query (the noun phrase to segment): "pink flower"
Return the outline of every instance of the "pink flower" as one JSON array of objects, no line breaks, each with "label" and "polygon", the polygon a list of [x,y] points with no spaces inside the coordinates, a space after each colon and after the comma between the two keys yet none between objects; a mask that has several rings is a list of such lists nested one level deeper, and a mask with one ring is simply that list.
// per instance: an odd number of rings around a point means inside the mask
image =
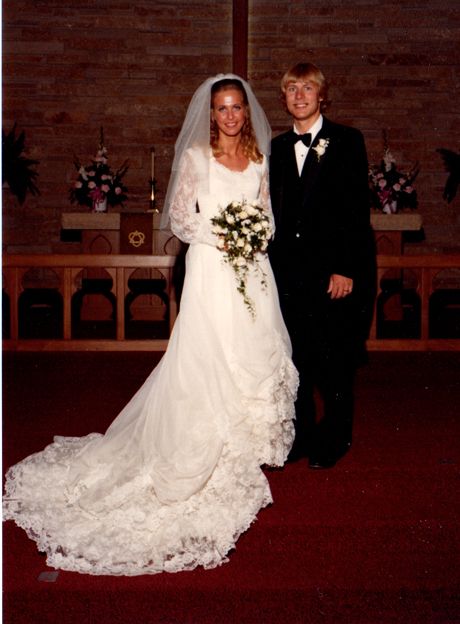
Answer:
[{"label": "pink flower", "polygon": [[89,182],[88,186],[91,190],[92,189],[96,187],[96,185],[94,181],[90,181],[92,182]]},{"label": "pink flower", "polygon": [[110,189],[109,185],[105,184],[103,184],[102,186],[101,184],[101,189],[104,193],[108,193]]},{"label": "pink flower", "polygon": [[380,179],[378,183],[380,188],[384,188],[387,184],[386,180],[384,179]]},{"label": "pink flower", "polygon": [[80,181],[77,181],[75,184],[75,188],[82,188],[83,185],[82,184]]},{"label": "pink flower", "polygon": [[118,195],[122,193],[122,189],[120,187],[116,187],[114,191],[116,195],[117,194]]}]

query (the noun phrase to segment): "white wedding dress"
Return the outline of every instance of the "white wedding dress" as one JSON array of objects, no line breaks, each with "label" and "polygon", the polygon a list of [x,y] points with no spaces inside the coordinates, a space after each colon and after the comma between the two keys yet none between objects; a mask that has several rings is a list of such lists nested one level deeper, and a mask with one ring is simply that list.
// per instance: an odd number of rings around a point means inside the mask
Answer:
[{"label": "white wedding dress", "polygon": [[[236,287],[234,271],[224,260],[211,231],[210,218],[233,199],[261,200],[270,213],[266,161],[259,165],[251,162],[244,172],[229,171],[211,156],[195,149],[186,153],[181,180],[171,211],[172,230],[183,240],[190,243],[186,260],[186,275],[179,314],[164,357],[104,435],[93,433],[82,438],[56,437],[48,447],[8,469],[3,519],[13,519],[47,554],[47,562],[52,567],[89,574],[134,575],[190,570],[199,565],[209,569],[225,562],[239,535],[251,525],[260,509],[272,501],[269,485],[261,465],[282,466],[293,442],[294,401],[299,377],[292,363],[290,342],[281,316],[275,284],[267,256],[260,256],[260,264],[267,277],[267,286],[263,288],[258,270],[248,276],[248,292],[255,305],[256,318],[252,317]],[[199,162],[209,157],[209,182],[203,181]]]}]

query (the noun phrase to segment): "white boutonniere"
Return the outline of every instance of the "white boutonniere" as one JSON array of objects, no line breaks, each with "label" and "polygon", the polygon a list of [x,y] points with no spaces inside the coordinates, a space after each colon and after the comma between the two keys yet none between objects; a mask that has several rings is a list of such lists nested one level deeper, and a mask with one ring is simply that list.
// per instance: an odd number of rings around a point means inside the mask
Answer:
[{"label": "white boutonniere", "polygon": [[329,139],[327,138],[325,139],[321,138],[316,146],[312,148],[316,153],[317,155],[318,162],[319,162],[325,153],[327,148],[329,144]]}]

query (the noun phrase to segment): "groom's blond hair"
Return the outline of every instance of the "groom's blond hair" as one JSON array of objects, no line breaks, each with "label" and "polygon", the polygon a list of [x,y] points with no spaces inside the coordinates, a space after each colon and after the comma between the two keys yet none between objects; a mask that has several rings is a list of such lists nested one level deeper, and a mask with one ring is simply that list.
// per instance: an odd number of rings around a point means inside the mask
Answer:
[{"label": "groom's blond hair", "polygon": [[282,97],[284,98],[288,84],[293,82],[302,81],[310,81],[318,85],[319,89],[319,94],[322,99],[321,105],[325,107],[327,103],[328,93],[328,85],[325,77],[322,71],[317,66],[312,63],[298,63],[291,68],[282,76],[281,85]]}]

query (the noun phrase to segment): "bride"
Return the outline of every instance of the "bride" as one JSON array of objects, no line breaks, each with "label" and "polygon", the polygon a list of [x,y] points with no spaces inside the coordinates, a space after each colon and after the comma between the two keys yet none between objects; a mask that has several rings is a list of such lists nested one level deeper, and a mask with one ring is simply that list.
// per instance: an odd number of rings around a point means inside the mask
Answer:
[{"label": "bride", "polygon": [[273,275],[266,254],[259,253],[244,277],[245,299],[233,267],[228,261],[221,233],[211,222],[230,202],[259,202],[271,224],[267,164],[271,133],[268,122],[249,85],[233,74],[221,75],[206,80],[194,94],[178,139],[162,220],[182,240],[189,244],[181,306],[165,355],[149,377],[104,434],[93,433],[82,438],[58,436],[44,449],[7,470],[4,518],[15,520],[47,555],[47,563],[54,568],[98,575],[137,575],[215,567],[227,561],[227,555],[262,507],[272,502],[270,488],[261,465],[282,466],[292,445],[297,372],[291,361],[291,345],[280,312]]}]

